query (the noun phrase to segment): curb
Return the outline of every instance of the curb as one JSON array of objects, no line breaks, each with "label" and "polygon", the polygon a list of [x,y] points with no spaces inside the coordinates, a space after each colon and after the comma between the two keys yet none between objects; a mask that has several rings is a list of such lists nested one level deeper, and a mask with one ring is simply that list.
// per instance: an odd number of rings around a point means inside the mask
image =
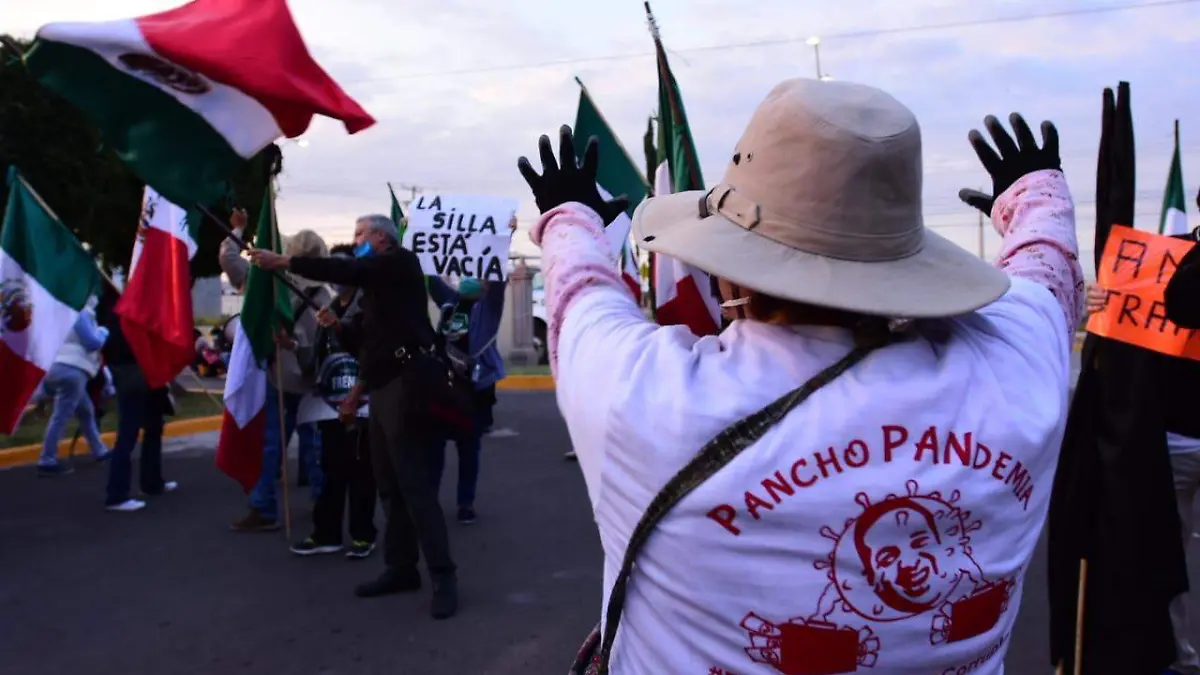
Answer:
[{"label": "curb", "polygon": [[[163,439],[216,431],[221,428],[223,416],[212,416],[175,421],[164,425]],[[0,469],[35,464],[42,453],[42,444],[29,445],[0,449]],[[70,455],[71,439],[65,439],[59,442],[58,457],[65,458]],[[110,447],[115,441],[116,433],[111,431],[101,434],[101,439]],[[83,454],[87,453],[86,443],[82,442]]]},{"label": "curb", "polygon": [[[219,415],[168,422],[164,428],[163,438],[169,438],[217,431],[221,428],[223,417]],[[497,383],[497,389],[507,391],[554,391],[554,379],[548,375],[512,375]],[[35,464],[42,452],[42,444],[29,445],[0,449],[0,469]],[[69,438],[59,442],[58,457],[64,458],[69,456],[71,441]],[[116,433],[110,431],[102,434],[101,438],[110,447],[115,441]],[[87,452],[85,443],[83,453]]]}]

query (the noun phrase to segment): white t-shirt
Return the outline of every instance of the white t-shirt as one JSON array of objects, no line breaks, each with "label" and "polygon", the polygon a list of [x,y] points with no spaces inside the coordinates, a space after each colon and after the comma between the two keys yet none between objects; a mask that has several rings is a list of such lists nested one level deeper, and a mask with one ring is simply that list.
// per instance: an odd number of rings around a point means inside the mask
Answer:
[{"label": "white t-shirt", "polygon": [[[811,397],[762,439],[687,497],[654,531],[633,572],[612,665],[616,675],[715,673],[734,675],[1002,673],[1025,575],[1044,523],[1066,418],[1071,347],[1062,308],[1046,288],[1016,277],[1007,296],[977,313],[951,321],[948,342],[911,341],[878,351]],[[629,304],[612,294],[592,293],[578,299],[562,329],[557,358],[572,369],[556,390],[585,476],[605,552],[605,607],[630,535],[654,495],[706,442],[734,422],[802,384],[852,349],[850,332],[836,328],[775,326],[740,320],[718,337],[697,339],[684,329],[639,325]]]}]

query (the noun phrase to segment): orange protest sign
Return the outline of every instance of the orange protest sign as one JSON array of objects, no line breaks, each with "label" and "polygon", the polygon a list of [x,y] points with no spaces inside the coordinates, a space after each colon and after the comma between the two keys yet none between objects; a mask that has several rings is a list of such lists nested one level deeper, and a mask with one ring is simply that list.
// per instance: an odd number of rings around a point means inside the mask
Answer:
[{"label": "orange protest sign", "polygon": [[1098,270],[1098,284],[1107,291],[1107,296],[1104,308],[1090,317],[1087,326],[1089,332],[1169,355],[1200,360],[1200,335],[1194,330],[1183,329],[1167,320],[1163,298],[1165,289],[1180,261],[1194,244],[1187,241],[1141,231],[1125,226],[1114,226],[1108,238]]}]

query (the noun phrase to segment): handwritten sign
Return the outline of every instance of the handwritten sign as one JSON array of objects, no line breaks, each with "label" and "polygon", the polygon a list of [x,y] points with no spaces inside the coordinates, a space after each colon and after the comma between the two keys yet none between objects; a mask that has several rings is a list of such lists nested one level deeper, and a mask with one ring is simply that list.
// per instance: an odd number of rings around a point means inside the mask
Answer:
[{"label": "handwritten sign", "polygon": [[472,277],[487,281],[502,281],[506,279],[508,268],[507,261],[511,238],[510,223],[515,214],[517,205],[515,200],[500,198],[435,195],[431,197],[421,196],[412,205],[402,245],[417,254],[426,275],[460,278]]},{"label": "handwritten sign", "polygon": [[1089,332],[1169,355],[1200,360],[1200,338],[1196,331],[1180,328],[1166,318],[1164,292],[1180,261],[1194,244],[1190,242],[1150,233],[1123,226],[1116,226],[1111,230],[1098,271],[1098,284],[1108,292],[1104,308],[1090,317],[1087,326]]}]

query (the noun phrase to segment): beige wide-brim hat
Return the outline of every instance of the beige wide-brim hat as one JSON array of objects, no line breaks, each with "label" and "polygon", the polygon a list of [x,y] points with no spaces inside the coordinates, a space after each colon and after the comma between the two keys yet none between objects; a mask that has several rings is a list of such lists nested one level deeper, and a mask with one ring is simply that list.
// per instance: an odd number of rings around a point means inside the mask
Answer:
[{"label": "beige wide-brim hat", "polygon": [[921,133],[913,113],[884,91],[851,83],[795,79],[778,84],[759,107],[733,153],[722,183],[711,190],[682,192],[645,200],[632,217],[635,242],[644,249],[671,256],[737,285],[783,299],[866,314],[900,318],[932,318],[966,314],[994,302],[1008,291],[1009,278],[997,269],[923,226]]}]

